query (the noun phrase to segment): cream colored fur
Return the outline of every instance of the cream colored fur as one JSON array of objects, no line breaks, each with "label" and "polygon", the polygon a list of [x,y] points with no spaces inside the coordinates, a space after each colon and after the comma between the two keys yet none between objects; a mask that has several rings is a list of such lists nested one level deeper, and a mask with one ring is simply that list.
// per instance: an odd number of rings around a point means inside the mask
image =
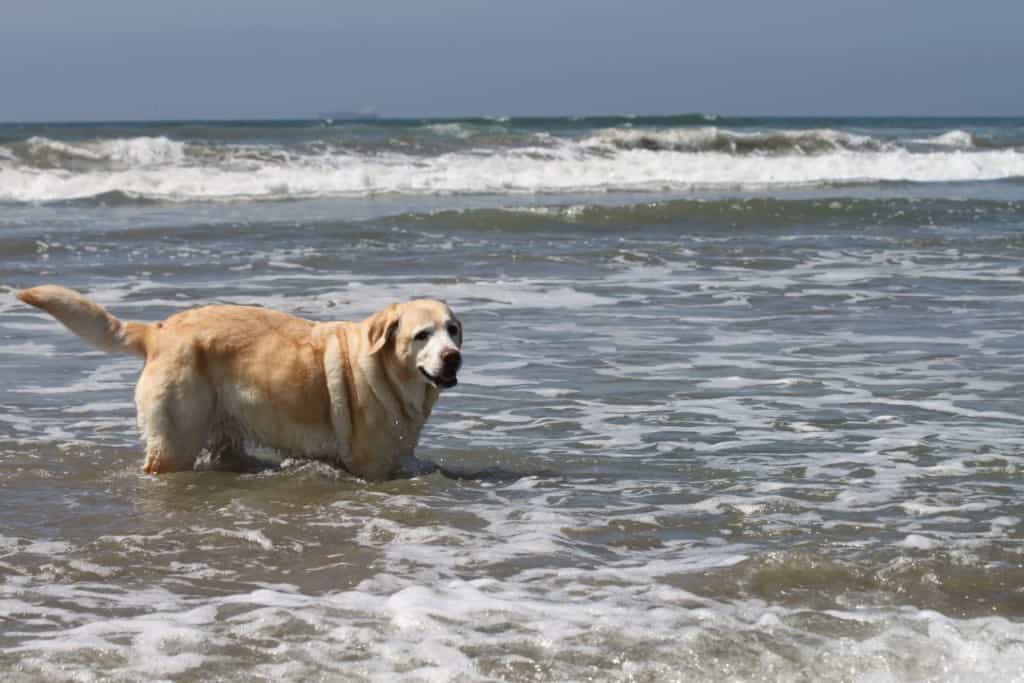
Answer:
[{"label": "cream colored fur", "polygon": [[455,385],[462,341],[461,324],[444,302],[423,299],[394,305],[360,322],[315,322],[268,309],[240,306],[211,306],[187,310],[158,323],[123,322],[76,291],[53,285],[44,285],[19,292],[18,298],[51,314],[80,337],[102,350],[135,354],[146,359],[135,393],[139,424],[145,443],[145,471],[154,474],[191,469],[204,446],[215,457],[229,461],[244,456],[244,442],[254,441],[291,455],[328,461],[370,480],[392,477],[414,460],[417,441],[442,387]]}]

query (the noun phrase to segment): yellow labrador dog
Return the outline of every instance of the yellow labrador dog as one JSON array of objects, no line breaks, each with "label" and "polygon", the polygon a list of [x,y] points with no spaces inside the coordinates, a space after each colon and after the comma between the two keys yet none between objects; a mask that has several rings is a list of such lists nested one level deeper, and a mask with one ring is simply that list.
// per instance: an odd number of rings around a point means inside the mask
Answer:
[{"label": "yellow labrador dog", "polygon": [[268,309],[229,305],[210,306],[188,310],[156,323],[123,322],[76,291],[52,284],[19,291],[18,298],[51,314],[81,338],[107,352],[132,353],[146,360],[134,395],[146,452],[144,471],[155,474],[192,469],[202,447],[218,458],[244,457],[243,443],[249,439],[295,456],[328,461],[368,480],[386,479],[417,463],[413,455],[420,433],[442,388],[455,387],[461,362],[462,325],[445,303],[434,300],[417,300],[392,306],[360,322],[315,322]]}]

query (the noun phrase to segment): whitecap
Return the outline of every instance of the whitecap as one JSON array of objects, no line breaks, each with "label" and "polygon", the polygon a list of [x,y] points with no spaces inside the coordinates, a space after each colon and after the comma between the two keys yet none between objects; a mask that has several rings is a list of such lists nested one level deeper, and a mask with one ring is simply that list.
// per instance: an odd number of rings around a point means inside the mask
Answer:
[{"label": "whitecap", "polygon": [[0,163],[0,202],[43,202],[87,198],[113,193],[173,202],[399,195],[444,195],[683,191],[692,189],[790,187],[883,182],[959,182],[1024,177],[1024,152],[1013,150],[911,152],[903,149],[864,150],[854,141],[832,144],[827,137],[817,138],[829,147],[813,155],[794,150],[770,155],[638,147],[594,149],[604,143],[567,141],[554,145],[415,157],[391,152],[368,155],[352,153],[292,154],[286,158],[255,160],[225,152],[222,159],[210,162],[175,156],[175,147],[163,151],[146,144],[137,149],[87,151],[94,156],[119,159],[127,165],[79,172],[63,168],[34,168],[7,162]]}]

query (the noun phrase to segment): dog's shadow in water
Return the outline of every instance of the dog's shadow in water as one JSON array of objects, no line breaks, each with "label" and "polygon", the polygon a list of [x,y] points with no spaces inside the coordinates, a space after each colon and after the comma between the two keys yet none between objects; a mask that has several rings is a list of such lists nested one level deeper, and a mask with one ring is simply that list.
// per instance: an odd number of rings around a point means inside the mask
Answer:
[{"label": "dog's shadow in water", "polygon": [[440,465],[432,461],[415,458],[404,460],[399,471],[395,476],[396,479],[408,479],[436,475],[455,481],[476,482],[498,484],[512,483],[525,478],[535,478],[546,479],[561,478],[561,473],[549,470],[525,471],[516,471],[505,468],[499,465],[488,466],[481,469],[464,466],[448,466]]},{"label": "dog's shadow in water", "polygon": [[552,479],[559,479],[563,476],[556,471],[550,470],[524,471],[514,471],[495,466],[482,469],[457,468],[438,466],[436,472],[447,478],[458,481],[475,481],[485,483],[512,483],[525,478]]},{"label": "dog's shadow in water", "polygon": [[[513,483],[525,478],[532,478],[552,480],[562,478],[561,473],[553,470],[519,471],[510,470],[499,466],[492,466],[481,469],[442,466],[430,461],[417,459],[411,467],[404,468],[393,477],[397,480],[405,480],[435,475],[456,481],[502,484]],[[297,460],[271,461],[249,456],[243,457],[202,457],[195,468],[200,471],[212,471],[242,474],[266,474],[284,471],[295,465]],[[327,464],[338,472],[352,475],[342,468]]]}]

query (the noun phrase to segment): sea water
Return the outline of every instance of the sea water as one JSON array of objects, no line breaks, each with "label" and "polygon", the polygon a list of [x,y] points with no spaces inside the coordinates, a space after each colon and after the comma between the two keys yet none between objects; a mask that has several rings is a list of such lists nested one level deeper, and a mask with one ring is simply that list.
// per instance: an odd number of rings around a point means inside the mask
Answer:
[{"label": "sea water", "polygon": [[[0,668],[6,681],[207,680],[644,681],[1024,681],[1024,119],[738,119],[690,115],[664,118],[593,118],[52,124],[0,125]],[[54,320],[16,301],[15,290],[46,282],[78,288],[124,319],[156,320],[196,304],[260,304],[318,320],[362,318],[392,302],[426,295],[446,299],[466,325],[465,364],[458,387],[442,394],[417,452],[449,471],[376,485],[294,458],[259,473],[196,472],[145,476],[131,395],[142,362],[89,349]]]}]

